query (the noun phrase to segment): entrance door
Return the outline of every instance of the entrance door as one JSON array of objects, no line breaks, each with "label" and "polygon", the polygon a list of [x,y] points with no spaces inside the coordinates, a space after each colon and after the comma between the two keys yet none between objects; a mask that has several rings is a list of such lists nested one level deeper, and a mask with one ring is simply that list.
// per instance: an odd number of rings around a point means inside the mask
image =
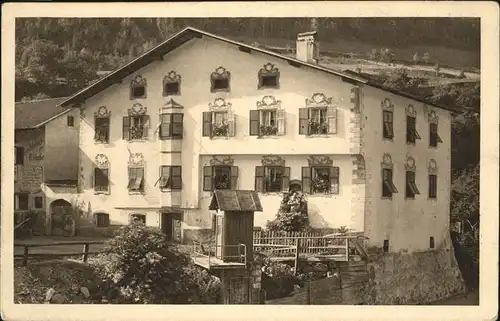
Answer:
[{"label": "entrance door", "polygon": [[168,241],[172,242],[181,243],[181,231],[182,213],[162,213],[161,228],[166,235]]}]

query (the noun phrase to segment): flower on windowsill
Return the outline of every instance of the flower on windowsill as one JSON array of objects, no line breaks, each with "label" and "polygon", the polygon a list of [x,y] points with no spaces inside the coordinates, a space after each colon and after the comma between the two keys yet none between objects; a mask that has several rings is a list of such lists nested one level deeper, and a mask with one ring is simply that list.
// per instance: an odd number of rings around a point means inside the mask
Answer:
[{"label": "flower on windowsill", "polygon": [[322,177],[316,177],[311,180],[311,184],[312,190],[313,192],[322,193],[329,193],[331,188],[330,181],[328,178]]},{"label": "flower on windowsill", "polygon": [[260,129],[261,136],[268,136],[277,135],[278,131],[278,130],[277,126],[273,125],[262,125],[261,124]]},{"label": "flower on windowsill", "polygon": [[139,127],[131,127],[130,130],[130,139],[135,140],[139,139],[143,139],[144,128],[141,126]]},{"label": "flower on windowsill", "polygon": [[327,134],[328,130],[328,126],[326,122],[322,122],[312,121],[313,120],[309,121],[309,133],[313,135],[316,134]]},{"label": "flower on windowsill", "polygon": [[222,136],[227,136],[229,127],[227,123],[228,122],[222,121],[224,122],[213,124],[213,136],[221,137]]}]

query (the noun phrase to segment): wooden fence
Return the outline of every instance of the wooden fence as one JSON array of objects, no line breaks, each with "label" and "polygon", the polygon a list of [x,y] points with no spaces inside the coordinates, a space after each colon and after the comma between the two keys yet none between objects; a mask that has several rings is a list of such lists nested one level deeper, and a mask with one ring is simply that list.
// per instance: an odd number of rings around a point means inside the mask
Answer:
[{"label": "wooden fence", "polygon": [[[101,251],[90,251],[90,245],[104,244],[106,242],[100,241],[60,241],[62,242],[40,243],[35,244],[23,243],[15,243],[13,248],[23,248],[23,254],[14,254],[14,260],[22,260],[22,266],[27,266],[30,258],[38,261],[43,260],[57,258],[80,256],[83,262],[87,262],[89,255],[93,255],[101,253]],[[39,251],[33,250],[30,254],[30,249],[41,248],[60,247],[63,246],[71,247],[69,250],[60,252],[47,250],[43,251]],[[72,248],[79,245],[83,245],[82,251],[77,251]]]}]

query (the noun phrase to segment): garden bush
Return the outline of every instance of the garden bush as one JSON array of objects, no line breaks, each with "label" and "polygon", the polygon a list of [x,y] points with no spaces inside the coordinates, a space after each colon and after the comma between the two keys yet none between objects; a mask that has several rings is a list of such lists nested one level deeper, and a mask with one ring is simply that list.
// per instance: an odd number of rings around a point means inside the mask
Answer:
[{"label": "garden bush", "polygon": [[295,191],[291,191],[290,193],[284,193],[276,218],[272,221],[268,221],[266,228],[271,231],[294,232],[306,231],[309,227],[309,220],[307,212],[307,201],[303,193]]},{"label": "garden bush", "polygon": [[113,303],[171,304],[202,303],[216,303],[219,286],[218,279],[193,264],[188,254],[180,249],[177,245],[167,242],[164,234],[158,228],[146,227],[142,222],[134,222],[129,225],[122,227],[117,236],[110,240],[103,252],[90,261],[92,265],[104,284],[106,289],[108,302]]},{"label": "garden bush", "polygon": [[292,293],[295,285],[299,285],[299,280],[294,274],[293,268],[289,265],[284,263],[274,262],[267,261],[263,267],[263,275],[262,284],[263,288],[266,292],[266,299],[268,300],[280,298],[285,297]]}]

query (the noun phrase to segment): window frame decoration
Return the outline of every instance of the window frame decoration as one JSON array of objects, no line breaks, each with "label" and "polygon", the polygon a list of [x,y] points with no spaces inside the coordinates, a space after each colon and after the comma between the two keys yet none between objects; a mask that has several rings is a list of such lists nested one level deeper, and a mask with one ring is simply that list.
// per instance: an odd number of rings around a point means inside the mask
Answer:
[{"label": "window frame decoration", "polygon": [[[141,99],[146,99],[147,97],[147,79],[145,78],[141,75],[136,75],[130,82],[130,100]],[[144,91],[143,95],[141,95],[135,96],[135,94],[134,90],[137,88],[141,87],[141,85],[144,89]]]},{"label": "window frame decoration", "polygon": [[[254,187],[256,192],[268,194],[277,193],[287,192],[289,188],[290,180],[290,167],[285,167],[285,161],[280,156],[276,155],[267,155],[262,157],[261,166],[256,166],[255,170]],[[280,175],[279,188],[273,189],[276,187],[271,188],[271,183],[272,185],[270,174],[274,171],[275,175]]]},{"label": "window frame decoration", "polygon": [[[145,107],[139,103],[135,103],[132,107],[128,109],[128,115],[123,117],[122,134],[122,138],[130,142],[147,140],[149,137],[149,131],[150,117],[147,113],[147,107]],[[140,118],[140,126],[136,125],[132,127],[133,118],[136,122]]]},{"label": "window frame decoration", "polygon": [[[180,75],[175,72],[177,71],[172,70],[166,74],[163,78],[162,87],[162,92],[164,97],[181,95],[181,80],[182,80]],[[177,84],[177,91],[173,92],[174,91],[167,91],[167,86],[173,84]]]},{"label": "window frame decoration", "polygon": [[[211,85],[210,90],[211,93],[222,92],[230,92],[231,90],[231,74],[225,67],[221,66],[219,66],[211,73],[210,77],[210,81]],[[226,80],[227,82],[227,87],[225,88],[215,88],[215,85],[218,80]]]},{"label": "window frame decoration", "polygon": [[157,183],[159,187],[162,192],[171,191],[178,191],[182,190],[182,184],[183,186],[182,177],[182,166],[162,165],[159,167],[160,172],[159,177]]},{"label": "window frame decoration", "polygon": [[[229,190],[237,190],[239,171],[238,166],[234,166],[234,160],[229,156],[213,156],[208,165],[203,167],[203,192],[212,192],[216,189]],[[216,178],[217,170],[224,169],[228,168],[227,187],[221,189],[220,186],[216,186]]]},{"label": "window frame decoration", "polygon": [[434,159],[430,159],[428,163],[428,199],[434,200],[437,199],[438,189],[438,168],[437,163]]},{"label": "window frame decoration", "polygon": [[[278,68],[273,64],[269,62],[265,64],[264,64],[262,68],[259,70],[258,75],[258,84],[257,88],[260,89],[279,89],[280,87],[280,72]],[[268,77],[273,77],[277,80],[275,85],[266,85],[264,79]]]},{"label": "window frame decoration", "polygon": [[[301,169],[301,179],[303,192],[311,195],[326,194],[332,194],[336,195],[340,194],[340,167],[333,165],[333,161],[330,157],[322,155],[317,156],[313,155],[308,158],[308,166]],[[326,179],[318,177],[318,170],[328,170],[328,176]]]},{"label": "window frame decoration", "polygon": [[385,98],[381,103],[382,113],[382,136],[383,140],[387,140],[391,141],[393,140],[395,135],[394,130],[394,105],[390,99],[389,98]]},{"label": "window frame decoration", "polygon": [[[108,110],[106,106],[100,106],[94,113],[94,143],[103,144],[109,144],[110,140],[110,133],[111,115],[111,111]],[[105,118],[107,121],[107,125],[101,124],[98,126],[98,120],[104,120]],[[102,139],[102,136],[105,136],[105,139]],[[100,132],[101,129],[104,132]],[[99,131],[98,128],[99,127]]]},{"label": "window frame decoration", "polygon": [[406,143],[415,145],[416,144],[416,140],[421,140],[421,137],[418,132],[417,127],[417,113],[413,105],[409,104],[406,108]]},{"label": "window frame decoration", "polygon": [[[209,103],[209,111],[202,113],[202,137],[219,138],[226,138],[235,136],[236,124],[234,111],[232,107],[232,103],[227,101],[223,97],[215,98],[213,102]],[[224,118],[222,122],[216,122],[216,114],[225,114]]]},{"label": "window frame decoration", "polygon": [[443,142],[440,136],[439,135],[439,117],[434,109],[433,110],[432,108],[428,110],[427,117],[429,124],[429,147],[432,148],[438,148],[438,144]]},{"label": "window frame decoration", "polygon": [[[258,138],[273,136],[284,136],[286,132],[286,112],[282,106],[282,101],[277,99],[271,95],[266,95],[260,100],[256,102],[256,107],[257,109],[249,111],[249,135],[260,137]],[[264,114],[274,113],[274,120],[275,124],[264,124]]]},{"label": "window frame decoration", "polygon": [[382,160],[381,164],[382,190],[382,199],[392,199],[393,194],[399,193],[394,183],[393,174],[394,176],[393,170],[394,168],[392,160],[391,155],[387,153],[385,153]]},{"label": "window frame decoration", "polygon": [[[110,194],[110,180],[109,182],[110,172],[109,174],[110,165],[109,160],[107,156],[103,154],[96,154],[94,162],[94,167],[92,181],[93,182],[94,194]],[[105,180],[107,184],[103,185],[98,184],[97,179],[102,174],[101,178]]]},{"label": "window frame decoration", "polygon": [[[130,194],[141,194],[145,193],[145,186],[146,182],[145,171],[145,164],[144,157],[142,153],[132,153],[129,155],[128,168],[128,180],[127,189]],[[142,173],[142,178],[140,182],[138,182],[139,178],[138,173]],[[132,175],[133,171],[136,171],[135,175]],[[138,186],[135,188],[131,186]],[[134,182],[131,180],[134,179]]]},{"label": "window frame decoration", "polygon": [[[309,98],[305,98],[305,107],[299,109],[299,135],[303,135],[311,137],[318,136],[328,136],[337,134],[338,120],[338,107],[336,103],[334,103],[332,97],[328,97],[323,93],[316,92]],[[323,110],[325,115],[325,120],[323,123],[313,120],[311,115],[313,110],[318,110],[319,115]]]},{"label": "window frame decoration", "polygon": [[415,199],[415,196],[420,194],[418,187],[416,183],[416,168],[415,159],[408,155],[405,164],[405,198],[408,199]]}]

